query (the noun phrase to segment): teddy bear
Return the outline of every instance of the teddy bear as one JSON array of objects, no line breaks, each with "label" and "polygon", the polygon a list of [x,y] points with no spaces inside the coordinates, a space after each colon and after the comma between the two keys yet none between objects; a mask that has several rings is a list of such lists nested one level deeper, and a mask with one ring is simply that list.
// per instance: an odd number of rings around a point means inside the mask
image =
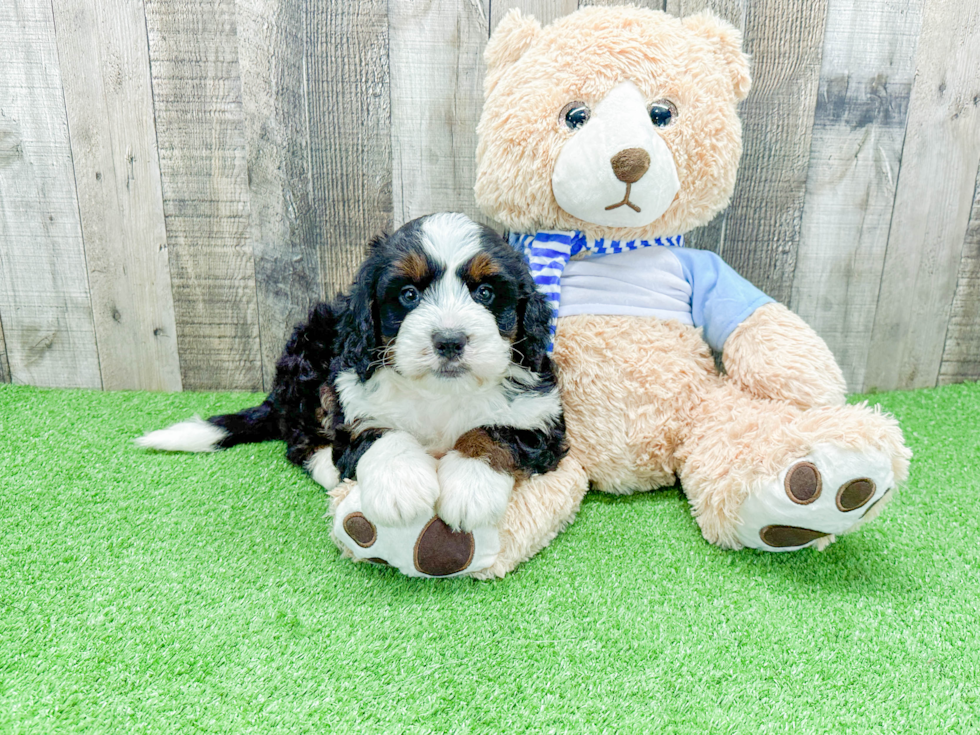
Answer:
[{"label": "teddy bear", "polygon": [[[394,564],[407,575],[500,577],[542,549],[573,519],[588,488],[624,495],[681,484],[704,539],[723,548],[786,551],[825,546],[875,517],[907,476],[910,456],[895,418],[864,405],[846,405],[843,376],[825,342],[795,314],[754,287],[713,253],[683,247],[683,234],[708,222],[726,207],[733,192],[741,150],[741,127],[736,107],[750,89],[749,63],[738,30],[707,13],[679,20],[662,12],[630,7],[583,8],[544,27],[518,10],[509,11],[494,30],[486,49],[485,105],[478,129],[476,200],[485,213],[508,229],[511,244],[523,253],[554,311],[551,348],[565,411],[568,453],[557,470],[518,483],[499,527],[462,532],[426,518],[410,528],[380,529],[360,515],[355,483],[348,481],[333,492],[334,537],[347,556]],[[353,539],[347,518],[362,528],[368,547]]]}]

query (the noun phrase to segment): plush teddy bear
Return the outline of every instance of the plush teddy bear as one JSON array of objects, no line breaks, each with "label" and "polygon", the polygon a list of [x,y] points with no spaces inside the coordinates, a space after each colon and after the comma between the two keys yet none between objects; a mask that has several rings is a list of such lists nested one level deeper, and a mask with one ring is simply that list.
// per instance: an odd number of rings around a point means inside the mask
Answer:
[{"label": "plush teddy bear", "polygon": [[[910,457],[895,419],[865,406],[846,406],[843,376],[826,344],[801,319],[744,280],[712,252],[683,248],[683,234],[709,221],[730,202],[741,152],[741,128],[735,107],[750,91],[749,65],[737,30],[708,14],[679,20],[659,11],[624,7],[581,9],[545,27],[514,9],[501,20],[488,43],[484,111],[480,122],[476,200],[486,213],[510,229],[511,244],[522,251],[554,308],[553,351],[565,412],[569,453],[557,471],[517,484],[501,527],[463,535],[427,519],[413,529],[364,529],[371,546],[359,546],[345,527],[346,518],[361,523],[353,482],[334,491],[334,537],[351,556],[393,563],[407,573],[418,573],[420,547],[437,573],[500,576],[541,549],[572,520],[588,487],[620,495],[681,484],[705,539],[723,547],[782,551],[824,546],[875,516],[906,476]],[[724,375],[717,371],[711,349],[723,354]]]}]

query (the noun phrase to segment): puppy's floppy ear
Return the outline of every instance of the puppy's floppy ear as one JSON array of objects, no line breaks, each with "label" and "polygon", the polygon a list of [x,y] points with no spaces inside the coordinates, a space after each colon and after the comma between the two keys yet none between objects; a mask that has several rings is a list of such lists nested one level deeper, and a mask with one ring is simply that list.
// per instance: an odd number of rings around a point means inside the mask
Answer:
[{"label": "puppy's floppy ear", "polygon": [[549,372],[551,368],[550,360],[547,351],[551,339],[550,324],[552,309],[544,295],[539,292],[531,280],[529,287],[520,300],[518,306],[518,336],[515,342],[516,362],[525,368],[537,373]]},{"label": "puppy's floppy ear", "polygon": [[374,238],[369,247],[369,254],[357,273],[349,295],[337,299],[336,308],[339,312],[338,339],[338,353],[333,372],[354,369],[362,381],[370,378],[376,368],[372,366],[381,341],[377,310],[376,293],[378,282],[383,266],[379,252],[385,237]]}]

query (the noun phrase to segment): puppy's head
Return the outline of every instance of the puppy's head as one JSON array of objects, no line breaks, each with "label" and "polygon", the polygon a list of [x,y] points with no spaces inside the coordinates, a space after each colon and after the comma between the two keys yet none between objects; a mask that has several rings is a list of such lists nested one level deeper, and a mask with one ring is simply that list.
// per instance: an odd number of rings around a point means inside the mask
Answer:
[{"label": "puppy's head", "polygon": [[390,236],[376,240],[354,283],[342,332],[341,364],[345,368],[354,368],[364,381],[378,368],[390,368],[407,378],[455,382],[463,384],[503,380],[514,363],[535,373],[549,369],[547,350],[550,307],[537,291],[524,260],[494,232],[460,214],[442,213],[420,218],[407,223]]}]

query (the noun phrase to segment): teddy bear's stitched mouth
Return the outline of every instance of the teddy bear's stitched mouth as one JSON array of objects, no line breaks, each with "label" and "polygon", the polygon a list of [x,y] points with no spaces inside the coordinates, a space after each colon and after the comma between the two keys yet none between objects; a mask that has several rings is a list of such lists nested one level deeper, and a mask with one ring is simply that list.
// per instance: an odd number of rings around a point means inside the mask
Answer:
[{"label": "teddy bear's stitched mouth", "polygon": [[641,208],[629,201],[630,190],[631,188],[631,183],[626,183],[626,192],[622,201],[605,207],[605,211],[613,210],[625,205],[628,206],[636,212],[639,213]]}]

